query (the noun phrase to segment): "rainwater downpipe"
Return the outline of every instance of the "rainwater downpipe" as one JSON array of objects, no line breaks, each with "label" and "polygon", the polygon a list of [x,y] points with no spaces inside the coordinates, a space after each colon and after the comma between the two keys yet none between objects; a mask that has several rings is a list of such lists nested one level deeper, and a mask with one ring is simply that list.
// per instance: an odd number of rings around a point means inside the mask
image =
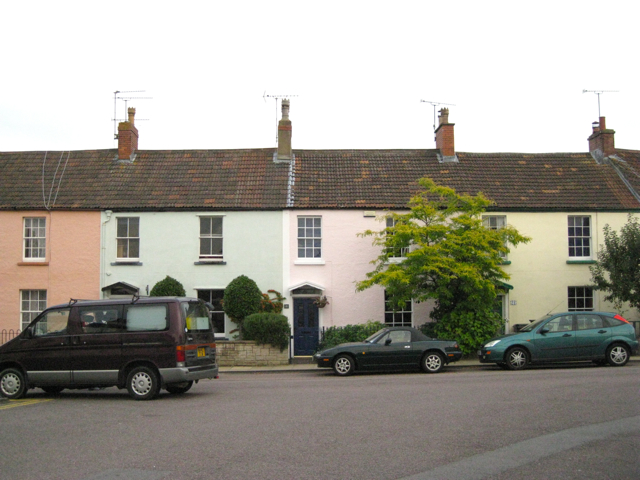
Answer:
[{"label": "rainwater downpipe", "polygon": [[106,284],[106,275],[107,277],[106,268],[106,225],[110,220],[113,212],[111,210],[107,210],[103,213],[105,213],[106,218],[104,222],[102,222],[101,227],[101,286],[100,285],[101,293],[101,298],[104,298],[104,293],[102,290]]}]

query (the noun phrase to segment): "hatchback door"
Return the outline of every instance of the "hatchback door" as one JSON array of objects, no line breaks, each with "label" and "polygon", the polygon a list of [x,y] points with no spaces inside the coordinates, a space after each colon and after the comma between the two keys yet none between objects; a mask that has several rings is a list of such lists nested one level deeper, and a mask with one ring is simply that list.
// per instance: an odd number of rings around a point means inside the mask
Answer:
[{"label": "hatchback door", "polygon": [[576,336],[573,324],[574,317],[571,313],[554,317],[537,329],[532,340],[541,360],[568,360],[576,357]]},{"label": "hatchback door", "polygon": [[576,334],[576,348],[578,357],[587,359],[595,356],[598,349],[602,344],[608,341],[611,335],[611,328],[605,322],[603,318],[599,315],[587,313],[576,314],[576,323],[577,327]]},{"label": "hatchback door", "polygon": [[205,305],[202,301],[190,300],[191,301],[181,302],[181,310],[182,315],[181,320],[184,324],[186,332],[186,344],[177,347],[184,353],[184,360],[187,367],[193,367],[209,365],[216,362],[216,355],[215,340],[209,312]]}]

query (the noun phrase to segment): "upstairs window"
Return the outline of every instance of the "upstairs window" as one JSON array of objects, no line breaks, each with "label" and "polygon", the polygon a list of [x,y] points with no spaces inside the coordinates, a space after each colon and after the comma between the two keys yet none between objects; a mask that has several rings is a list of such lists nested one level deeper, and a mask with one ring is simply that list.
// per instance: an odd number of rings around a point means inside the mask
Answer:
[{"label": "upstairs window", "polygon": [[397,306],[391,304],[385,291],[385,326],[393,327],[394,326],[405,326],[412,327],[412,301],[406,301],[402,309],[398,310]]},{"label": "upstairs window", "polygon": [[[493,230],[500,230],[506,226],[506,216],[490,215],[492,216],[483,216],[483,225],[487,228]],[[506,252],[501,252],[500,257],[504,260],[506,260],[507,256]]]},{"label": "upstairs window", "polygon": [[139,217],[119,217],[117,220],[117,259],[127,259],[125,260],[139,259],[139,249],[140,245],[139,230]]},{"label": "upstairs window", "polygon": [[24,261],[44,261],[46,257],[46,217],[26,217],[24,220],[23,247]]},{"label": "upstairs window", "polygon": [[200,258],[209,259],[221,259],[223,256],[223,217],[217,216],[213,216],[209,217],[200,217]]},{"label": "upstairs window", "polygon": [[320,259],[322,252],[322,217],[298,217],[298,258],[307,258]]},{"label": "upstairs window", "polygon": [[[406,257],[409,251],[409,247],[396,247],[392,248],[388,248],[389,256],[391,258],[402,258]],[[386,227],[391,228],[395,227],[397,223],[396,219],[392,217],[386,217]],[[387,237],[394,234],[388,231],[387,231]]]},{"label": "upstairs window", "polygon": [[569,257],[575,259],[591,259],[591,222],[590,216],[568,216],[568,235]]}]

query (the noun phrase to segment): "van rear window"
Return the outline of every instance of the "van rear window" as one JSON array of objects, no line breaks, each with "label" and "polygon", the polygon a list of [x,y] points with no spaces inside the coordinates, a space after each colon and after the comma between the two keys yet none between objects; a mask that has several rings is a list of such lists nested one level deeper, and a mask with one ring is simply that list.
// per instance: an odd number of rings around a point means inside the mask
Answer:
[{"label": "van rear window", "polygon": [[183,302],[181,305],[184,314],[187,331],[212,331],[212,328],[209,316],[209,312],[204,303],[202,302]]},{"label": "van rear window", "polygon": [[151,304],[147,305],[129,305],[126,309],[126,331],[134,332],[147,331],[160,331],[165,330],[169,327],[168,314],[168,309],[166,304]]}]

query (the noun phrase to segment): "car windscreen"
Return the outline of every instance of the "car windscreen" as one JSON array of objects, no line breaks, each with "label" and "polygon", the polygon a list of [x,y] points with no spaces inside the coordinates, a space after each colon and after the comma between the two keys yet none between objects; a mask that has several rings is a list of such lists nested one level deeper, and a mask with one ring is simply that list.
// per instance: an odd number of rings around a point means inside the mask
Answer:
[{"label": "car windscreen", "polygon": [[212,331],[212,326],[210,321],[209,312],[204,302],[197,301],[190,301],[188,302],[181,302],[181,306],[186,323],[186,329],[191,332],[200,331]]},{"label": "car windscreen", "polygon": [[549,314],[544,316],[527,325],[519,330],[519,332],[527,332],[531,331],[537,327],[543,322],[549,319],[550,318]]}]

